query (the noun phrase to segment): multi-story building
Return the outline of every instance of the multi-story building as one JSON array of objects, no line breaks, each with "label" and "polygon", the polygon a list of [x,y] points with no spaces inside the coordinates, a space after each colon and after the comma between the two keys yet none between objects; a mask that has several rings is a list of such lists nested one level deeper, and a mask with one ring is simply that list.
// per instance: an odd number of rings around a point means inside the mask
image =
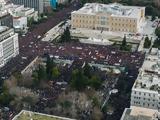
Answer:
[{"label": "multi-story building", "polygon": [[70,0],[57,0],[57,4],[64,4],[68,2]]},{"label": "multi-story building", "polygon": [[7,10],[1,10],[0,8],[0,25],[3,26],[13,27],[13,19],[11,15],[9,14]]},{"label": "multi-story building", "polygon": [[11,4],[7,4],[4,6],[4,10],[7,10],[12,16],[17,17],[27,17],[27,19],[33,18],[36,22],[38,19],[38,11],[35,11],[34,8],[23,7],[25,6],[23,5],[19,5]]},{"label": "multi-story building", "polygon": [[24,5],[24,7],[34,8],[34,9],[40,13],[43,13],[44,11],[44,4],[43,0],[11,0],[11,2],[15,3],[13,4]]},{"label": "multi-story building", "polygon": [[116,3],[108,4],[90,3],[86,3],[82,8],[77,11],[73,11],[71,14],[71,22],[72,28],[85,28],[90,29],[103,30],[117,32],[128,32],[135,33],[139,31],[141,26],[145,19],[145,7],[129,6],[124,6],[120,4]]},{"label": "multi-story building", "polygon": [[151,54],[147,55],[142,67],[140,70],[139,74],[136,81],[135,82],[132,89],[131,98],[131,106],[138,106],[146,108],[155,109],[160,111],[160,60],[160,56],[159,52],[155,52],[155,49]]},{"label": "multi-story building", "polygon": [[27,17],[14,17],[13,20],[13,24],[15,32],[26,33],[27,31],[27,27],[28,29],[27,24]]},{"label": "multi-story building", "polygon": [[64,4],[68,2],[68,0],[44,0],[44,6],[47,7],[49,6],[54,9],[56,8],[58,4]]},{"label": "multi-story building", "polygon": [[19,47],[18,38],[18,34],[14,32],[14,29],[6,27],[7,26],[0,26],[0,67],[4,66],[6,62],[10,60],[13,56],[14,57],[19,54]]}]

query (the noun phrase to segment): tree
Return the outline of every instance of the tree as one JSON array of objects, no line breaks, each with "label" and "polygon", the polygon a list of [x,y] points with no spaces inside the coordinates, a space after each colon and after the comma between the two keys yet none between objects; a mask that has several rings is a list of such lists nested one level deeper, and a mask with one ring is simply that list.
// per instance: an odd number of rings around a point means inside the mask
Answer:
[{"label": "tree", "polygon": [[92,87],[93,88],[97,90],[98,89],[99,89],[102,83],[102,82],[99,77],[94,75],[94,77],[93,75],[91,79],[90,80],[90,84]]},{"label": "tree", "polygon": [[65,37],[64,33],[61,35],[60,42],[64,42],[65,41]]},{"label": "tree", "polygon": [[126,36],[124,36],[122,43],[120,47],[121,50],[125,50],[126,48],[127,43],[126,42]]},{"label": "tree", "polygon": [[145,37],[144,48],[149,48],[151,45],[151,39],[150,41],[148,37],[149,36]]},{"label": "tree", "polygon": [[27,21],[27,26],[31,27],[30,26],[34,23],[34,18],[32,17],[30,18],[28,18]]},{"label": "tree", "polygon": [[32,76],[33,82],[32,86],[33,84],[33,88],[34,87],[38,86],[36,85],[40,83],[40,82],[38,78],[38,74],[37,71],[33,71]]},{"label": "tree", "polygon": [[65,33],[66,41],[70,41],[71,39],[69,27],[67,27],[65,31]]},{"label": "tree", "polygon": [[79,70],[77,69],[72,71],[71,80],[71,87],[72,87],[77,90],[80,91],[86,88],[87,84],[88,84],[88,80],[86,76],[84,76],[82,70]]},{"label": "tree", "polygon": [[68,27],[63,31],[65,32],[61,35],[60,42],[70,42],[71,41],[71,37],[69,27]]},{"label": "tree", "polygon": [[46,78],[46,72],[45,68],[41,65],[39,65],[39,67],[37,71],[38,75],[38,79],[39,81],[47,79]]},{"label": "tree", "polygon": [[158,27],[155,29],[155,33],[158,38],[160,38],[160,27]]},{"label": "tree", "polygon": [[50,79],[51,79],[52,75],[52,70],[54,66],[55,68],[55,63],[53,62],[53,58],[52,60],[48,54],[47,56],[46,68],[47,78]]},{"label": "tree", "polygon": [[90,64],[86,63],[83,69],[84,69],[84,75],[88,77],[89,79],[91,76],[91,70],[92,68],[88,65]]},{"label": "tree", "polygon": [[52,78],[56,79],[57,78],[60,76],[60,73],[58,68],[56,67],[55,66],[52,70]]},{"label": "tree", "polygon": [[4,86],[3,85],[2,92],[0,95],[0,104],[4,106],[8,106],[10,102],[14,99],[14,96],[10,94],[8,88]]},{"label": "tree", "polygon": [[160,38],[157,38],[154,42],[153,47],[156,48],[160,49]]}]

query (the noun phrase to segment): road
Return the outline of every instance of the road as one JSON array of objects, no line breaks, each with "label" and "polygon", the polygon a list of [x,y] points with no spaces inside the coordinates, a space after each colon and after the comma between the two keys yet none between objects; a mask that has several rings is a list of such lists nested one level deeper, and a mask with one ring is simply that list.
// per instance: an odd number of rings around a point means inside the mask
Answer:
[{"label": "road", "polygon": [[[44,47],[48,45],[49,44],[48,42],[44,42],[40,41],[41,40],[36,37],[41,36],[41,38],[44,34],[55,26],[62,21],[67,19],[70,14],[73,10],[79,9],[79,3],[76,1],[75,1],[67,7],[59,11],[54,13],[54,16],[50,16],[45,22],[35,25],[24,37],[20,36],[19,39],[19,44],[20,54],[16,57],[10,60],[5,66],[0,69],[0,81],[7,78],[11,75],[12,72],[19,71],[23,70],[36,56],[44,54],[43,53],[43,49],[45,54],[45,52]],[[24,59],[25,56],[28,59]]]}]

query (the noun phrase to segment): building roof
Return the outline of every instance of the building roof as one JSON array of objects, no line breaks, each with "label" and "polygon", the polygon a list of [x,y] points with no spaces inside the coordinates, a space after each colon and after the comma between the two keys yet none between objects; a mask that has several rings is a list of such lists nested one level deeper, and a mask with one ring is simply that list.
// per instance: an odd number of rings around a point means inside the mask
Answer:
[{"label": "building roof", "polygon": [[93,15],[99,13],[104,13],[109,14],[113,16],[124,17],[129,17],[136,18],[137,16],[138,11],[142,10],[139,8],[143,8],[145,7],[131,6],[124,6],[118,3],[106,4],[92,3],[88,3],[83,6],[85,7],[83,7],[77,11],[72,12],[75,13],[88,14]]},{"label": "building roof", "polygon": [[159,61],[160,55],[158,53],[156,54],[150,54],[147,56],[146,57],[146,58],[141,69],[137,79],[133,87],[133,89],[142,89],[146,90],[155,91],[159,93],[160,93],[160,59]]},{"label": "building roof", "polygon": [[131,108],[127,108],[125,109],[123,114],[121,118],[121,120],[158,120],[158,116],[159,114],[157,110],[156,110],[145,108],[132,106]]},{"label": "building roof", "polygon": [[22,110],[19,114],[15,116],[12,120],[74,120],[72,119],[71,119],[63,117],[56,116],[45,114],[34,112],[30,111]]},{"label": "building roof", "polygon": [[0,26],[0,33],[1,33],[9,29],[7,26]]}]

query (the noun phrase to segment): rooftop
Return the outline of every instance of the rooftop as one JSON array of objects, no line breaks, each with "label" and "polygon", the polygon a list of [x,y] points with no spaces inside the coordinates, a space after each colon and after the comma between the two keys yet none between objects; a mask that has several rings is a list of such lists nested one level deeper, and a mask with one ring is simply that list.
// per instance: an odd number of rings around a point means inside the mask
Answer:
[{"label": "rooftop", "polygon": [[160,56],[158,52],[156,53],[158,54],[150,54],[147,56],[146,57],[146,58],[141,69],[137,79],[134,85],[134,88],[139,89],[143,89],[148,90],[155,91],[160,93],[160,59],[159,61]]},{"label": "rooftop", "polygon": [[51,115],[38,113],[24,110],[22,110],[19,114],[15,116],[12,120],[74,120],[72,119],[62,117],[54,116]]},{"label": "rooftop", "polygon": [[158,120],[158,114],[159,114],[157,110],[150,109],[139,107],[132,106],[131,108],[126,108],[121,118],[121,120]]},{"label": "rooftop", "polygon": [[0,33],[1,33],[8,30],[9,28],[5,26],[0,26]]},{"label": "rooftop", "polygon": [[83,6],[85,7],[83,7],[77,11],[72,12],[75,13],[88,14],[93,15],[99,13],[104,13],[109,14],[113,16],[117,16],[128,17],[136,18],[137,16],[138,11],[142,10],[139,8],[143,8],[145,7],[131,6],[124,6],[118,3],[107,4],[91,3],[87,3]]}]

